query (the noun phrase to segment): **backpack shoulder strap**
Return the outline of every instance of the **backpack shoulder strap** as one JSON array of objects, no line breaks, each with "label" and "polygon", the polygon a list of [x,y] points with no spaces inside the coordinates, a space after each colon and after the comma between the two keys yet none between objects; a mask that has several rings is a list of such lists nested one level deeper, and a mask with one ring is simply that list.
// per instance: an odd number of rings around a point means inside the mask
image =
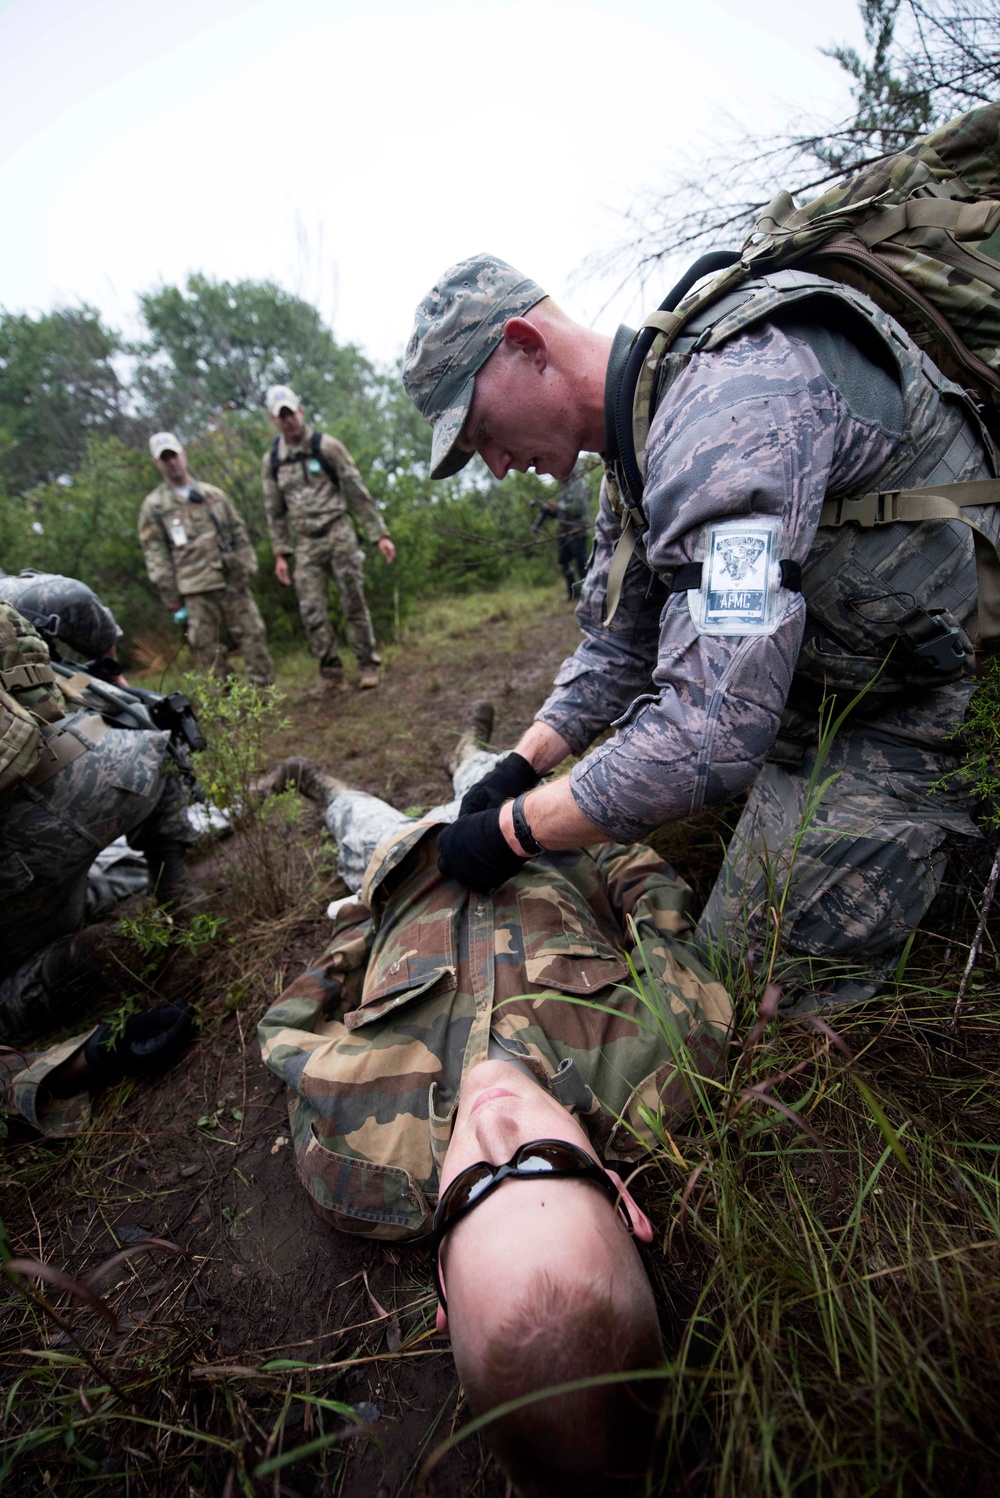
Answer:
[{"label": "backpack shoulder strap", "polygon": [[325,475],[329,479],[335,490],[340,490],[340,480],[336,469],[322,451],[322,440],[323,434],[316,429],[312,434],[311,441],[311,454],[319,463]]},{"label": "backpack shoulder strap", "polygon": [[270,451],[270,469],[273,482],[277,483],[280,465],[279,458],[279,450],[280,436],[276,436],[273,441]]},{"label": "backpack shoulder strap", "polygon": [[[625,575],[634,550],[644,482],[636,450],[634,413],[641,380],[652,372],[655,390],[655,369],[687,319],[706,304],[701,298],[694,297],[683,315],[675,311],[690,289],[705,276],[736,267],[738,275],[743,273],[740,255],[734,251],[713,251],[699,258],[673,288],[655,313],[648,318],[635,338],[624,369],[614,404],[613,431],[607,433],[609,448],[613,445],[620,491],[622,532],[609,569],[604,626],[610,626],[618,606]],[[727,289],[727,279],[713,284],[712,299]],[[652,355],[653,343],[659,337],[661,345]]]}]

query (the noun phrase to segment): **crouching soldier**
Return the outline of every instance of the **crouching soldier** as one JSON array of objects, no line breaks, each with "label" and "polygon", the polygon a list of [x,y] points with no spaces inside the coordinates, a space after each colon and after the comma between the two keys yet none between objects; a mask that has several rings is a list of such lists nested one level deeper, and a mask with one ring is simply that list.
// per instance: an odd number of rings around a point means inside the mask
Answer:
[{"label": "crouching soldier", "polygon": [[[193,903],[184,856],[193,839],[182,780],[166,772],[170,734],[166,731],[112,727],[104,717],[72,701],[72,681],[62,690],[51,665],[48,647],[36,628],[2,596],[2,584],[16,585],[24,579],[0,579],[0,1039],[66,1022],[72,1009],[108,979],[108,940],[114,926],[86,926],[87,871],[98,853],[122,835],[145,855],[156,899],[179,911]],[[60,615],[58,583],[77,596],[82,585],[71,579],[47,577],[45,594],[55,617]],[[101,654],[100,640],[73,639],[83,653]],[[107,633],[113,641],[118,631],[112,616],[98,604],[97,623],[107,614]]]}]

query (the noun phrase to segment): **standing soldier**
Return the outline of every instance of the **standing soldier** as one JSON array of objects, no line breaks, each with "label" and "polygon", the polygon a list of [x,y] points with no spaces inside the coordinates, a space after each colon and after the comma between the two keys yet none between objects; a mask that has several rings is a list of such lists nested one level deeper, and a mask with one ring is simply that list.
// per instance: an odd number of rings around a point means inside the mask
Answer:
[{"label": "standing soldier", "polygon": [[582,582],[586,570],[590,519],[590,491],[587,466],[578,461],[569,478],[559,484],[556,504],[543,504],[540,519],[557,519],[557,562],[566,582],[568,602],[574,599],[576,585]]},{"label": "standing soldier", "polygon": [[216,486],[192,481],[182,443],[173,433],[161,432],[149,438],[150,454],[165,480],[144,499],[139,515],[138,532],[149,577],[159,591],[165,607],[173,614],[186,610],[187,639],[203,667],[224,678],[229,673],[228,656],[231,647],[243,653],[248,680],[260,686],[274,683],[274,666],[268,650],[264,622],[249,589],[249,579],[257,571],[257,560],[244,522],[231,501]]},{"label": "standing soldier", "polygon": [[287,560],[294,556],[294,580],[301,616],[312,653],[319,662],[320,681],[313,695],[345,689],[343,666],[339,656],[337,636],[328,612],[328,589],[331,576],[336,583],[344,610],[348,639],[360,665],[359,689],[378,687],[380,659],[364,590],[361,552],[347,512],[349,504],[370,543],[377,544],[386,562],[393,563],[396,551],[377,506],[365,486],[348,450],[336,439],[306,426],[301,400],[288,386],[271,386],[266,395],[267,410],[279,434],[262,460],[262,477],[267,517],[275,558],[275,574],[284,586],[293,583]]}]

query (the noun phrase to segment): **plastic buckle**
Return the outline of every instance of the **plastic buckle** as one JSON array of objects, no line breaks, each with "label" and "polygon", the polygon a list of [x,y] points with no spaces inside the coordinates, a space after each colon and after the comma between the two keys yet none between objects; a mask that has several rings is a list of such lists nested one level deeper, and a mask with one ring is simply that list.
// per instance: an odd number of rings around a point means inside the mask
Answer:
[{"label": "plastic buckle", "polygon": [[949,672],[965,665],[967,653],[962,638],[963,632],[958,625],[948,625],[941,620],[941,633],[915,646],[914,651],[916,655],[930,662],[939,670]]}]

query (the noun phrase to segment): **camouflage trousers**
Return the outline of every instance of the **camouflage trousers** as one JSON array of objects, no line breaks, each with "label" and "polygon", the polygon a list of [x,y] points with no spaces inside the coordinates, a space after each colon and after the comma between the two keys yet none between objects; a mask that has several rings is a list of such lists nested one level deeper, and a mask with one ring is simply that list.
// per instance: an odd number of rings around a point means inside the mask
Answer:
[{"label": "camouflage trousers", "polygon": [[[123,834],[131,846],[147,853],[165,844],[189,845],[193,839],[181,780],[164,772],[168,733],[111,729],[85,752],[37,787],[22,783],[0,808],[0,1035],[30,1030],[52,1020],[54,961],[53,945],[81,930],[85,920],[88,869],[97,853]],[[61,723],[79,736],[78,720],[85,715],[75,714]]]},{"label": "camouflage trousers", "polygon": [[471,747],[454,770],[453,778],[454,799],[433,808],[417,820],[379,798],[359,790],[347,789],[330,801],[325,814],[325,822],[338,847],[338,873],[354,895],[359,891],[370,859],[380,843],[406,825],[415,825],[416,821],[453,822],[456,818],[462,797],[506,755]]},{"label": "camouflage trousers", "polygon": [[265,625],[255,600],[247,588],[229,587],[185,596],[183,601],[187,612],[187,639],[204,669],[224,678],[229,673],[228,652],[235,650],[243,655],[248,681],[258,685],[268,685],[275,681],[274,665],[268,649]]},{"label": "camouflage trousers", "polygon": [[362,557],[352,525],[346,517],[339,517],[321,537],[301,537],[297,539],[294,561],[294,582],[302,621],[312,655],[318,660],[321,675],[337,678],[343,674],[337,634],[329,614],[328,594],[331,577],[336,584],[344,613],[348,640],[362,670],[380,664],[373,626],[364,591]]},{"label": "camouflage trousers", "polygon": [[949,740],[970,690],[962,685],[927,693],[916,707],[899,707],[848,723],[834,739],[827,758],[817,767],[816,717],[805,713],[786,713],[783,757],[800,763],[767,763],[759,775],[728,848],[725,863],[698,924],[704,953],[725,983],[731,964],[748,958],[756,967],[768,960],[777,911],[780,925],[779,955],[773,976],[784,988],[785,1002],[802,1012],[835,1008],[872,996],[895,971],[907,939],[925,915],[945,876],[949,841],[981,836],[971,819],[968,791],[941,779],[957,768],[957,748]]}]

